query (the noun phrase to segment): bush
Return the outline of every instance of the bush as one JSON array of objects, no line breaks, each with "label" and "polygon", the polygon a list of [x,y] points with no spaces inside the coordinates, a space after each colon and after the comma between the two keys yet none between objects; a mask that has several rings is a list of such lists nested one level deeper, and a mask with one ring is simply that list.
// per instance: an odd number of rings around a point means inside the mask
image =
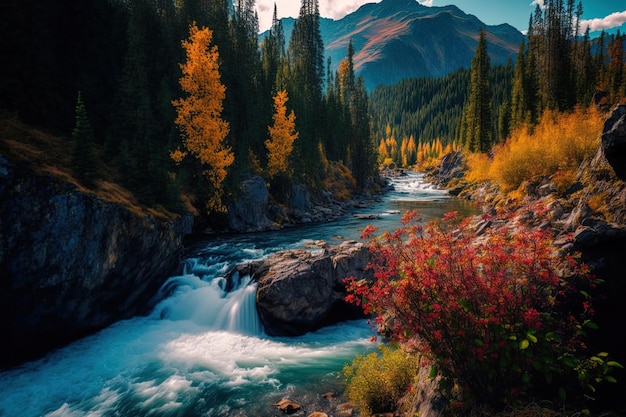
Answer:
[{"label": "bush", "polygon": [[376,413],[390,412],[395,410],[398,402],[409,390],[417,374],[418,366],[418,359],[416,355],[407,353],[399,349],[393,349],[384,345],[380,345],[380,354],[375,352],[365,356],[359,355],[349,364],[344,367],[343,371],[347,384],[346,396],[359,407],[362,416],[366,417]]},{"label": "bush", "polygon": [[[475,155],[468,158],[468,178],[477,181],[490,180],[498,184],[502,191],[506,192],[517,189],[522,182],[538,175],[551,176],[560,172],[571,172],[577,170],[583,160],[594,155],[598,148],[603,125],[603,116],[594,108],[586,110],[579,108],[570,113],[558,113],[547,110],[536,127],[525,126],[514,131],[505,143],[494,147],[491,160],[485,155]],[[575,177],[569,174],[561,174],[562,177]]]},{"label": "bush", "polygon": [[[403,218],[404,227],[392,233],[387,232],[371,242],[373,281],[347,279],[350,293],[346,300],[362,306],[366,314],[374,314],[376,323],[387,331],[392,339],[406,343],[415,343],[416,350],[431,353],[440,372],[449,381],[457,381],[468,398],[480,399],[483,404],[500,407],[536,393],[558,400],[563,400],[567,391],[573,398],[583,398],[578,389],[593,392],[602,380],[612,381],[611,369],[620,365],[608,360],[606,354],[591,356],[586,350],[585,329],[596,327],[590,320],[593,311],[588,290],[597,283],[588,273],[588,268],[572,256],[560,257],[552,244],[552,236],[546,231],[519,227],[513,234],[508,228],[490,229],[477,240],[467,220],[459,223],[454,213],[445,216],[442,222],[432,222],[423,227],[414,211]],[[365,234],[374,233],[374,228],[366,228]]]}]

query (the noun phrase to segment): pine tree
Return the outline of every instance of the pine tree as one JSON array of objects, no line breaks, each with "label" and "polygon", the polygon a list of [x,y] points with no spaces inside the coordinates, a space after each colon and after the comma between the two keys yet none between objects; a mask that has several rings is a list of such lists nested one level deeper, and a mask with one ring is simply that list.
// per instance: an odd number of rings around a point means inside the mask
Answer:
[{"label": "pine tree", "polygon": [[[186,52],[187,58],[185,63],[181,64],[183,75],[180,79],[180,86],[188,96],[172,101],[178,113],[175,122],[179,127],[186,150],[199,160],[204,168],[204,173],[209,182],[210,190],[207,205],[208,211],[220,211],[224,209],[221,199],[223,192],[221,186],[227,174],[227,169],[234,161],[234,156],[230,148],[225,145],[224,141],[229,131],[229,124],[221,118],[225,89],[220,80],[219,65],[219,57],[217,46],[211,46],[212,32],[207,28],[200,29],[192,22],[188,40],[183,40],[182,45]],[[180,152],[171,156],[178,162],[184,154]]]},{"label": "pine tree", "polygon": [[302,163],[301,168],[305,171],[313,172],[319,161],[319,150],[320,134],[319,127],[325,112],[323,108],[324,50],[319,24],[319,8],[317,0],[302,0],[299,15],[294,25],[288,48],[289,72],[288,88],[294,109],[298,116],[298,129],[300,133],[300,139],[298,143],[299,156]]},{"label": "pine tree", "polygon": [[486,36],[485,31],[481,29],[477,48],[471,64],[469,94],[468,101],[465,107],[463,119],[463,142],[466,148],[473,151],[485,152],[489,150],[492,140],[491,92],[489,78],[490,61],[487,52]]},{"label": "pine tree", "polygon": [[376,162],[376,155],[371,135],[371,120],[369,114],[368,98],[363,77],[359,76],[356,82],[352,108],[352,131],[353,133],[349,147],[350,151],[349,155],[352,174],[358,185],[361,188],[365,187],[367,181],[373,174]]},{"label": "pine tree", "polygon": [[526,61],[525,58],[526,51],[524,42],[522,42],[519,48],[515,68],[510,111],[510,129],[513,130],[531,121],[531,105],[528,95],[529,90]]},{"label": "pine tree", "polygon": [[616,35],[609,41],[607,51],[609,59],[607,71],[608,91],[612,102],[616,102],[622,98],[621,89],[623,81],[624,82],[623,78],[624,70],[624,54],[623,37],[618,30]]},{"label": "pine tree", "polygon": [[81,92],[79,92],[76,107],[76,119],[75,126],[72,132],[72,147],[71,152],[72,168],[74,173],[80,182],[87,186],[93,186],[93,182],[95,178],[95,163],[96,161],[93,144],[93,132],[87,114],[86,108],[82,98]]}]

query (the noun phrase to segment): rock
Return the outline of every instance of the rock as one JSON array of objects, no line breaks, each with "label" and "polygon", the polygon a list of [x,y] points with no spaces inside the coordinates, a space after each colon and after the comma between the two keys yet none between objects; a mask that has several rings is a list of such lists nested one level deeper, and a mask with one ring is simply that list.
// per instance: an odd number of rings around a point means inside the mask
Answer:
[{"label": "rock", "polygon": [[618,177],[622,180],[626,180],[626,105],[622,104],[615,107],[610,116],[605,123],[602,136],[602,148],[606,158]]},{"label": "rock", "polygon": [[551,182],[539,186],[536,190],[537,194],[541,197],[544,197],[557,192],[557,188],[556,184],[555,184]]},{"label": "rock", "polygon": [[353,213],[353,217],[357,218],[358,219],[365,220],[372,219],[376,219],[380,218],[380,214],[375,214],[377,213],[371,214],[365,214],[357,213]]},{"label": "rock", "polygon": [[626,315],[626,304],[624,300],[626,296],[626,274],[624,270],[624,257],[626,253],[626,226],[597,220],[587,222],[576,231],[574,235],[573,249],[581,253],[582,259],[591,269],[592,273],[604,281],[594,290],[605,296],[593,300],[596,313],[593,320],[599,325],[600,331],[594,334],[590,342],[592,346],[590,350],[601,349],[610,352],[617,362],[626,363],[626,333],[614,331],[623,327],[623,319]]},{"label": "rock", "polygon": [[292,193],[290,197],[289,205],[292,210],[300,210],[305,211],[313,207],[313,205],[311,202],[311,197],[309,189],[305,185],[301,184],[294,184],[292,187]]},{"label": "rock", "polygon": [[240,188],[241,192],[237,199],[228,204],[228,225],[233,231],[242,232],[252,232],[272,229],[275,223],[270,219],[269,204],[269,192],[263,178],[259,176],[253,176],[242,182]]},{"label": "rock", "polygon": [[369,258],[369,251],[366,245],[353,241],[347,241],[338,246],[330,247],[318,252],[303,250],[284,251],[274,254],[255,271],[253,278],[258,282],[257,297],[257,309],[267,334],[273,336],[294,336],[318,329],[326,325],[362,316],[362,310],[345,302],[346,291],[343,279],[352,276],[362,278],[370,275],[366,268]]},{"label": "rock", "polygon": [[349,402],[347,403],[343,403],[338,405],[336,409],[336,413],[338,417],[351,417],[353,413],[355,406],[353,403]]},{"label": "rock", "polygon": [[[440,165],[437,170],[430,175],[436,184],[445,187],[455,179],[460,179],[464,177],[463,160],[461,151],[447,153],[441,160]],[[461,192],[458,190],[457,195]]]},{"label": "rock", "polygon": [[480,236],[484,234],[488,228],[492,226],[493,222],[490,220],[482,220],[477,224],[476,229],[476,233],[475,231],[476,236]]},{"label": "rock", "polygon": [[302,408],[300,405],[287,399],[283,399],[275,404],[275,405],[278,409],[280,411],[285,414],[293,414],[301,410]]},{"label": "rock", "polygon": [[13,164],[0,156],[0,312],[4,354],[0,356],[0,367],[36,357],[50,350],[123,319],[146,313],[151,299],[168,277],[179,271],[183,237],[192,231],[193,216],[185,214],[170,219],[134,212],[123,206],[80,191],[74,186],[49,175],[36,175],[26,164]]}]

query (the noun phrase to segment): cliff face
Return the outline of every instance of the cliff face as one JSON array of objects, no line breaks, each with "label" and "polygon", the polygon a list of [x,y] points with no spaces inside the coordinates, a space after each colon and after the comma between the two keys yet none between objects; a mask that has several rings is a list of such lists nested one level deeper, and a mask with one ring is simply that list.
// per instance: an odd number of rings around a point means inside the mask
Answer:
[{"label": "cliff face", "polygon": [[78,191],[75,187],[48,176],[35,175],[27,166],[10,163],[0,155],[0,326],[5,354],[0,356],[0,366],[6,366],[35,357],[51,349],[120,320],[144,313],[150,299],[165,280],[176,272],[182,248],[182,237],[190,232],[193,220],[190,215],[168,220],[133,213],[124,207]]}]

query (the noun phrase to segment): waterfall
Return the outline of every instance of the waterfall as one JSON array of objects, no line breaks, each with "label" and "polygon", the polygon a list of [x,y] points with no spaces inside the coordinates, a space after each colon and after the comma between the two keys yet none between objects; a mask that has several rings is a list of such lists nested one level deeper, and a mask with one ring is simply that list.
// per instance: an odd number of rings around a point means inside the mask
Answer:
[{"label": "waterfall", "polygon": [[154,309],[152,316],[159,319],[180,320],[190,320],[211,330],[220,330],[247,335],[260,335],[264,333],[256,308],[256,294],[257,284],[252,281],[250,276],[240,276],[236,273],[231,277],[233,284],[231,292],[225,291],[227,281],[222,277],[216,277],[209,280],[201,278],[196,274],[196,269],[192,268],[191,272],[180,276],[172,277],[162,286],[158,296],[162,300]]}]

